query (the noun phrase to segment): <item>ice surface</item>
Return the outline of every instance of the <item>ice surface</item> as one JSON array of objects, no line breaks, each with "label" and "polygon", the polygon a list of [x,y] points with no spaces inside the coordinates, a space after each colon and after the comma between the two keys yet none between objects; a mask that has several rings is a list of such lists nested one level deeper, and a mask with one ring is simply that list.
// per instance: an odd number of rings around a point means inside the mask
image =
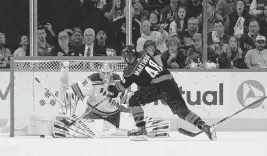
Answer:
[{"label": "ice surface", "polygon": [[86,138],[80,139],[63,139],[65,138],[56,139],[49,137],[44,138],[34,137],[18,137],[12,138],[4,137],[0,137],[0,156],[267,156],[267,132],[217,132],[218,140],[213,142],[209,141],[208,140],[204,133],[194,138],[191,138],[175,132],[168,138],[152,138],[146,142],[136,142],[131,141],[127,138],[118,138],[106,139],[108,138],[90,139]]}]

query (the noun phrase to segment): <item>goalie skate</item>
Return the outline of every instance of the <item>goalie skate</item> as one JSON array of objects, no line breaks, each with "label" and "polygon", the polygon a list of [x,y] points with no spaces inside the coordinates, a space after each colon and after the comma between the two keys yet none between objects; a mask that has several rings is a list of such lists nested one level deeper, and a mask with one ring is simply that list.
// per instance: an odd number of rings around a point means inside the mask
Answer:
[{"label": "goalie skate", "polygon": [[148,140],[147,136],[147,132],[145,126],[141,126],[143,127],[138,127],[138,128],[130,132],[129,132],[128,136],[130,137],[130,140],[135,141],[146,141]]}]

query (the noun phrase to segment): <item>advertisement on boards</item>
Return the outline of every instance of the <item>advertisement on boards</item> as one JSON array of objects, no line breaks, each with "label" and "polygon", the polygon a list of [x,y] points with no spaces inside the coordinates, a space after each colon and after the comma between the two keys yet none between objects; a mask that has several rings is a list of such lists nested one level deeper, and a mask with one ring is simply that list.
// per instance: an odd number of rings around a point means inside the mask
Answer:
[{"label": "advertisement on boards", "polygon": [[[265,72],[249,72],[247,73],[241,72],[239,73],[233,73],[231,84],[231,90],[230,99],[232,100],[233,106],[232,110],[230,111],[236,111],[265,96],[266,96],[267,86],[267,80],[266,82],[267,73]],[[240,117],[254,119],[267,118],[267,110],[266,108],[267,104],[267,100],[265,100],[258,103],[250,108],[239,115],[237,116]]]},{"label": "advertisement on boards", "polygon": [[[181,93],[184,99],[187,104],[188,108],[200,116],[204,118],[211,118],[220,119],[230,115],[241,109],[251,103],[261,98],[266,95],[267,81],[263,78],[267,77],[267,73],[263,72],[195,72],[172,72],[173,75],[179,87]],[[233,118],[254,119],[258,119],[267,118],[267,112],[266,108],[267,102],[266,100],[259,103],[247,110],[233,117]],[[157,116],[163,115],[166,117],[172,118],[176,117],[173,115],[168,107],[164,107],[160,101],[157,106],[145,106],[150,115]],[[156,108],[159,111],[155,111]]]},{"label": "advertisement on boards", "polygon": [[10,114],[10,92],[11,88],[10,81],[10,73],[7,71],[0,71],[0,128],[4,126],[9,118]]}]

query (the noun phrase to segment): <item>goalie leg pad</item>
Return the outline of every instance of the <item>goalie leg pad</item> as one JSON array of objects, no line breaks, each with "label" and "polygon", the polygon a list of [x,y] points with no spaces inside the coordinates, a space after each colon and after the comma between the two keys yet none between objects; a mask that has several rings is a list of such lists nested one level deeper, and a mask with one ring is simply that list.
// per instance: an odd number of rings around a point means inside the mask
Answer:
[{"label": "goalie leg pad", "polygon": [[145,119],[146,121],[146,126],[147,132],[149,137],[169,137],[170,127],[170,121],[164,120],[154,119],[146,117]]},{"label": "goalie leg pad", "polygon": [[81,137],[89,137],[91,136],[87,134],[83,127],[81,127],[81,124],[77,123],[76,123],[71,126],[69,126],[72,121],[73,121],[70,117],[58,116],[53,122],[52,133],[52,137],[57,138],[68,137],[66,138]]},{"label": "goalie leg pad", "polygon": [[52,135],[54,138],[69,137],[70,135],[68,127],[61,121],[57,120],[56,120],[53,122]]}]

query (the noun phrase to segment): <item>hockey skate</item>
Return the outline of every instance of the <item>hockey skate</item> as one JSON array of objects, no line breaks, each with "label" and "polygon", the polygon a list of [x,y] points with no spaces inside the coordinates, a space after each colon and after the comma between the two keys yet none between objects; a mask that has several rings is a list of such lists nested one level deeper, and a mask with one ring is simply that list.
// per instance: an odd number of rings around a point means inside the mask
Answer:
[{"label": "hockey skate", "polygon": [[145,126],[140,126],[142,127],[138,127],[138,129],[136,129],[130,132],[128,132],[128,136],[130,137],[130,140],[135,141],[146,141],[148,140],[147,135],[147,131]]},{"label": "hockey skate", "polygon": [[214,140],[213,141],[217,139],[216,132],[214,128],[207,125],[204,125],[203,131],[206,133],[210,140]]}]

